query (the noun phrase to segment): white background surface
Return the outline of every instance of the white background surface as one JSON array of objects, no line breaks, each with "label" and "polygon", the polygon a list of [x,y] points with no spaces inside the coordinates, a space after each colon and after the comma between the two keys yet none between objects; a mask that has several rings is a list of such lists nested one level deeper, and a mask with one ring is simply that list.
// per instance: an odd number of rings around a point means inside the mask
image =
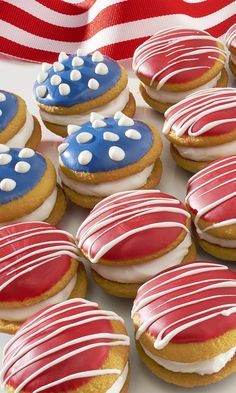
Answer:
[{"label": "white background surface", "polygon": [[[103,308],[110,309],[121,315],[124,319],[131,338],[131,380],[129,393],[178,393],[182,392],[225,393],[235,393],[236,389],[236,374],[231,376],[220,383],[206,387],[195,388],[194,390],[181,388],[167,384],[157,378],[142,364],[137,355],[135,348],[133,337],[133,329],[130,317],[130,312],[132,305],[132,301],[112,297],[106,294],[94,283],[89,279],[88,299],[98,302]],[[32,86],[41,65],[9,60],[5,58],[0,58],[0,89],[5,89],[21,95],[27,102],[29,110],[38,117],[38,112],[37,107],[32,97]],[[184,201],[186,184],[191,175],[177,167],[170,156],[168,143],[164,140],[164,148],[161,157],[163,164],[163,175],[158,188],[162,191],[173,195]],[[158,128],[161,133],[163,117],[146,106],[138,91],[138,83],[131,71],[129,71],[130,77],[129,87],[135,96],[137,104],[136,118],[151,123]],[[78,227],[83,220],[88,215],[88,210],[82,209],[69,203],[66,214],[59,226],[75,235]],[[62,140],[44,128],[43,133],[43,141],[40,146],[39,150],[50,157],[57,166],[57,143]],[[0,333],[0,362],[2,355],[2,348],[10,337]],[[198,258],[211,261],[215,260],[203,252],[198,250]],[[231,78],[230,85],[235,87],[235,82]],[[129,62],[125,62],[124,65],[129,69]]]}]

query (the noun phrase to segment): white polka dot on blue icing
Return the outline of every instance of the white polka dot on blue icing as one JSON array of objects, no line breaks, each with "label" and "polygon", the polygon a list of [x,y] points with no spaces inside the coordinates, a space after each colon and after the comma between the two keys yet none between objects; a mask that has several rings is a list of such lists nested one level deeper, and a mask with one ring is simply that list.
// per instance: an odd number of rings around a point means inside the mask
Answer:
[{"label": "white polka dot on blue icing", "polygon": [[[20,198],[33,189],[39,182],[44,175],[47,167],[45,159],[39,154],[28,148],[22,149],[12,148],[8,148],[8,151],[0,154],[0,161],[4,162],[0,167],[0,206]],[[5,145],[0,145],[0,152],[2,151],[1,147]],[[21,156],[23,152],[24,160]]]},{"label": "white polka dot on blue icing", "polygon": [[[106,56],[95,55],[95,61],[91,60],[93,55],[89,54],[85,56],[81,55],[71,55],[59,62],[56,62],[52,65],[46,65],[42,66],[43,72],[48,74],[47,79],[41,83],[35,82],[34,89],[34,93],[37,101],[43,104],[51,106],[55,105],[56,106],[69,107],[76,104],[83,103],[101,96],[114,87],[121,77],[121,66],[115,61]],[[62,83],[69,85],[70,89],[70,94],[66,95],[61,95],[59,89],[55,89],[55,87],[51,82],[53,75],[59,75]],[[79,73],[70,74],[74,70],[79,71]],[[81,78],[77,79],[80,72]],[[46,88],[42,90],[41,85]]]},{"label": "white polka dot on blue icing", "polygon": [[[151,129],[145,123],[134,120],[134,130],[141,134],[141,139],[133,139],[126,136],[126,131],[130,130],[130,126],[119,126],[117,121],[113,118],[105,118],[105,126],[94,128],[91,122],[84,123],[79,130],[74,132],[63,141],[67,145],[66,149],[60,153],[60,162],[66,167],[76,172],[90,172],[92,173],[115,170],[137,162],[149,151],[153,144],[153,134]],[[83,134],[88,135],[92,134],[92,139],[83,140]],[[77,143],[82,140],[85,143]]]}]

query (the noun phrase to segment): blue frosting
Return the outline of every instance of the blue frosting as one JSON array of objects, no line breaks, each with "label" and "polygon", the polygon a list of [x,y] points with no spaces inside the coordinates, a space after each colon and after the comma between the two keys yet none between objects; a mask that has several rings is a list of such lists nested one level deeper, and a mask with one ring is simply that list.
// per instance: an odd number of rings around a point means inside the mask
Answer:
[{"label": "blue frosting", "polygon": [[[118,121],[111,118],[107,118],[104,120],[107,126],[99,128],[93,128],[91,122],[88,122],[83,125],[80,130],[72,134],[65,139],[64,142],[69,144],[65,150],[60,155],[61,160],[65,166],[73,171],[80,172],[88,172],[92,173],[110,171],[122,168],[134,163],[141,159],[149,150],[153,144],[153,134],[149,127],[144,123],[139,121],[134,121],[134,126],[119,126]],[[120,161],[116,161],[110,158],[109,154],[109,150],[112,146],[116,146],[122,149],[126,156]],[[81,165],[78,160],[78,156],[84,149],[92,153],[92,160],[86,165]],[[78,143],[76,138],[82,132],[92,133],[93,137],[88,143]],[[141,139],[137,140],[131,139],[126,136],[125,132],[130,129],[134,129],[141,134]],[[103,137],[104,132],[111,132],[119,136],[119,140],[115,142],[113,141],[104,140]]]},{"label": "blue frosting", "polygon": [[[11,191],[4,191],[0,189],[0,205],[6,204],[23,196],[33,188],[34,188],[43,176],[45,172],[46,168],[46,162],[44,157],[37,153],[33,157],[29,158],[20,158],[19,153],[22,149],[11,148],[5,153],[11,155],[12,159],[11,162],[5,165],[0,165],[0,184],[3,179],[13,179],[16,183],[16,187]],[[15,171],[15,166],[19,161],[23,161],[30,164],[30,170],[26,173],[19,173]]]},{"label": "blue frosting", "polygon": [[[54,72],[53,66],[48,72],[47,70],[48,75],[47,79],[42,83],[35,82],[34,87],[34,94],[37,101],[48,106],[59,106],[68,107],[94,99],[104,94],[115,85],[120,78],[121,74],[121,68],[117,62],[106,56],[102,62],[108,67],[108,73],[105,75],[99,75],[95,73],[95,68],[98,63],[92,61],[92,55],[80,56],[84,61],[83,66],[72,66],[72,60],[77,55],[71,55],[66,59],[61,62],[65,67],[63,71]],[[59,75],[62,79],[61,83],[67,83],[70,87],[70,92],[68,95],[62,96],[59,91],[59,87],[51,84],[50,80],[53,75]],[[47,87],[47,94],[43,99],[36,94],[36,88],[43,85]],[[81,74],[81,79],[77,81],[72,81],[70,78],[70,74],[72,70],[79,70]],[[88,81],[93,78],[99,82],[99,88],[95,90],[88,88]]]},{"label": "blue frosting", "polygon": [[15,116],[18,110],[18,101],[17,96],[11,93],[1,90],[0,89],[0,94],[3,94],[6,98],[5,102],[0,100],[0,132],[4,130],[12,120]]}]

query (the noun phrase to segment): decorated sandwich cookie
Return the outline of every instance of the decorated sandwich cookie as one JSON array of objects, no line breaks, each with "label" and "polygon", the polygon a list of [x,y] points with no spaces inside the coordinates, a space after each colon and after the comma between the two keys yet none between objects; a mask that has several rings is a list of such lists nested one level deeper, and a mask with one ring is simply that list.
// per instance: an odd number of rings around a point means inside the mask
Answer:
[{"label": "decorated sandwich cookie", "polygon": [[227,46],[230,52],[229,65],[231,71],[236,77],[236,24],[234,24],[227,32],[225,37],[226,43]]},{"label": "decorated sandwich cookie", "polygon": [[45,158],[40,154],[29,148],[17,149],[19,148],[10,148],[6,145],[0,144],[0,226],[5,224],[25,221],[45,221],[54,225],[60,220],[64,213],[66,205],[64,194],[61,189],[57,184],[56,173],[55,169],[49,159]]},{"label": "decorated sandwich cookie", "polygon": [[87,283],[85,270],[83,265],[79,260],[78,251],[73,238],[70,234],[64,231],[43,222],[28,222],[8,225],[0,228],[0,258],[1,262],[0,277],[0,331],[10,333],[14,333],[25,320],[40,310],[47,306],[66,300],[70,297],[81,297],[85,296]]},{"label": "decorated sandwich cookie", "polygon": [[83,50],[79,49],[76,54],[68,56],[64,53],[60,53],[58,61],[52,64],[43,63],[41,72],[38,75],[34,87],[34,93],[36,101],[40,108],[40,114],[47,128],[59,135],[65,137],[67,134],[67,125],[72,124],[80,125],[89,121],[90,111],[95,111],[104,115],[107,117],[112,116],[118,111],[122,111],[129,116],[133,116],[136,108],[134,97],[129,91],[127,74],[124,68],[115,61],[97,51],[92,54],[86,54]]},{"label": "decorated sandwich cookie", "polygon": [[159,112],[164,113],[167,108],[183,99],[188,95],[196,91],[216,87],[222,87],[227,86],[228,77],[224,67],[226,59],[226,54],[222,43],[204,31],[181,27],[172,27],[158,32],[138,47],[134,53],[133,62],[133,67],[137,77],[141,80],[140,89],[141,95],[148,104]]},{"label": "decorated sandwich cookie", "polygon": [[227,260],[236,261],[236,169],[236,155],[234,155],[214,162],[196,174],[189,180],[188,184],[186,200],[187,207],[191,213],[197,240],[201,247],[207,252],[220,259]]},{"label": "decorated sandwich cookie", "polygon": [[41,129],[38,121],[35,117],[31,115],[27,109],[25,101],[20,97],[15,94],[6,91],[0,90],[0,144],[6,144],[10,147],[18,147],[20,148],[27,147],[35,149],[39,145],[41,138]]},{"label": "decorated sandwich cookie", "polygon": [[160,180],[162,172],[162,166],[159,157],[162,150],[162,143],[158,131],[153,127],[143,122],[131,119],[118,111],[113,118],[102,118],[100,114],[92,113],[90,117],[90,122],[83,124],[81,127],[72,125],[68,127],[68,133],[70,134],[59,147],[59,161],[61,169],[60,174],[64,190],[69,198],[75,203],[84,207],[91,208],[104,197],[116,192],[134,189],[147,188],[154,188]]},{"label": "decorated sandwich cookie", "polygon": [[192,242],[189,230],[190,224],[190,216],[181,202],[172,196],[164,194],[157,190],[145,190],[118,193],[108,197],[94,208],[82,224],[77,233],[78,246],[82,254],[90,263],[95,281],[107,292],[115,296],[131,298],[135,297],[138,287],[144,282],[151,278],[164,269],[170,266],[177,265],[185,261],[193,261],[196,256],[195,247]]},{"label": "decorated sandwich cookie", "polygon": [[236,88],[219,88],[204,90],[190,95],[185,99],[168,109],[165,113],[165,122],[163,132],[171,143],[170,151],[174,159],[179,166],[192,172],[196,172],[217,158],[230,156],[236,152],[236,119],[235,115],[236,105]]},{"label": "decorated sandwich cookie", "polygon": [[23,325],[5,347],[2,374],[3,384],[7,391],[31,393],[43,392],[48,393],[70,392],[85,393],[89,392],[110,393],[126,393],[128,389],[129,369],[128,358],[130,341],[122,319],[113,312],[100,309],[97,304],[80,298],[68,300],[58,305],[50,306],[36,314]]},{"label": "decorated sandwich cookie", "polygon": [[235,337],[236,321],[236,273],[230,270],[226,266],[200,261],[170,268],[159,274],[153,279],[144,284],[139,290],[133,306],[132,315],[135,328],[137,350],[145,365],[157,376],[167,382],[184,387],[192,387],[206,385],[217,382],[236,371],[236,341]]}]

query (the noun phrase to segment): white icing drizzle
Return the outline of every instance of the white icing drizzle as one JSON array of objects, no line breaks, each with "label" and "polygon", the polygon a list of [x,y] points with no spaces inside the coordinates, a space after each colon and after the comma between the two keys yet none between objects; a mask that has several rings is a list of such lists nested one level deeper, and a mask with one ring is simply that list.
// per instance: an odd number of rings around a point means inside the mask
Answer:
[{"label": "white icing drizzle", "polygon": [[124,160],[125,156],[125,153],[123,149],[117,146],[113,146],[109,148],[109,153],[108,151],[109,157],[112,159],[110,160],[116,161],[120,161]]},{"label": "white icing drizzle", "polygon": [[120,138],[118,137],[120,136],[112,132],[104,132],[103,135],[103,139],[107,141],[111,141],[115,142],[119,140]]},{"label": "white icing drizzle", "polygon": [[0,167],[1,165],[5,165],[9,164],[12,160],[12,156],[9,154],[5,153],[1,153],[0,156]]},{"label": "white icing drizzle", "polygon": [[76,141],[81,144],[86,143],[93,139],[93,135],[91,133],[87,132],[82,132],[76,136]]},{"label": "white icing drizzle", "polygon": [[73,81],[77,81],[81,79],[81,74],[79,70],[72,70],[70,74],[70,79]]},{"label": "white icing drizzle", "polygon": [[99,87],[99,83],[96,79],[92,78],[88,81],[88,87],[93,90],[97,90]]},{"label": "white icing drizzle", "polygon": [[95,68],[95,73],[99,75],[104,75],[108,74],[108,68],[106,64],[104,63],[98,63]]},{"label": "white icing drizzle", "polygon": [[76,125],[69,124],[67,127],[67,131],[68,135],[70,135],[80,130],[81,128],[80,126]]},{"label": "white icing drizzle", "polygon": [[30,168],[31,170],[31,166],[28,162],[20,161],[15,165],[15,171],[18,173],[25,173],[29,172]]},{"label": "white icing drizzle", "polygon": [[[226,119],[222,117],[222,113],[218,112],[231,108],[236,108],[236,88],[219,88],[217,89],[213,88],[211,89],[203,90],[190,95],[185,99],[169,108],[165,113],[166,121],[163,128],[163,133],[166,134],[172,129],[179,138],[187,131],[189,136],[200,136],[206,133],[214,127],[223,124],[231,122],[236,124],[236,117]],[[208,122],[203,121],[202,127],[196,132],[192,131],[197,122],[205,116],[210,114],[214,114],[214,121]]]},{"label": "white icing drizzle", "polygon": [[64,65],[62,63],[58,62],[54,62],[53,64],[53,68],[54,72],[59,72],[64,70]]},{"label": "white icing drizzle", "polygon": [[232,25],[226,33],[225,38],[226,44],[229,49],[232,43],[236,38],[236,24],[235,24],[233,25]]},{"label": "white icing drizzle", "polygon": [[[52,306],[33,319],[27,324],[10,340],[5,348],[4,355],[4,365],[1,374],[4,381],[2,385],[6,386],[11,377],[31,364],[31,360],[24,360],[22,365],[14,368],[6,378],[5,375],[14,363],[34,348],[54,338],[70,328],[78,327],[87,324],[93,323],[99,320],[119,321],[123,323],[123,320],[118,315],[111,311],[99,310],[97,304],[83,299],[71,299],[60,304]],[[48,363],[43,366],[39,366],[38,370],[30,375],[20,384],[15,389],[15,393],[22,391],[26,385],[39,376],[45,371],[76,355],[83,356],[83,352],[106,346],[110,347],[117,346],[129,346],[130,340],[128,336],[124,334],[109,333],[101,332],[75,338],[41,353],[34,358],[34,362],[40,360],[63,349],[68,349],[67,353]],[[48,384],[40,386],[34,393],[40,392],[67,381],[80,378],[93,377],[101,375],[116,374],[120,376],[123,370],[117,369],[98,369],[94,370],[87,370],[74,374],[69,374],[63,378],[58,377]],[[19,346],[16,351],[10,349],[20,338],[24,344],[24,336],[26,332],[29,343]],[[55,317],[57,315],[57,319],[34,331],[40,320],[42,326],[46,321]],[[62,317],[59,315],[63,313],[67,310],[74,310],[74,315],[67,317]],[[39,333],[46,334],[46,335],[32,342],[32,339]],[[83,343],[87,343],[76,349],[70,351],[71,346]],[[95,307],[95,309],[84,312],[80,310],[86,307]],[[46,331],[53,327],[55,327],[48,335]],[[89,345],[87,342],[97,340]],[[63,304],[63,309],[59,310]],[[61,326],[58,329],[57,325]]]},{"label": "white icing drizzle", "polygon": [[24,148],[22,149],[21,149],[18,155],[19,158],[31,158],[35,155],[35,151],[33,149],[29,148]]},{"label": "white icing drizzle", "polygon": [[[197,180],[203,177],[207,174],[212,173],[212,175],[210,179],[202,183],[198,186],[192,189],[192,191],[187,194],[186,199],[186,203],[188,203],[189,197],[197,191],[202,188],[206,185],[211,183],[218,179],[222,178],[222,181],[216,186],[212,186],[212,188],[208,189],[206,193],[213,193],[217,188],[221,188],[224,186],[225,195],[223,197],[216,199],[211,203],[201,208],[197,213],[194,220],[194,223],[198,233],[200,234],[208,231],[215,228],[223,226],[236,224],[236,218],[234,219],[226,220],[218,223],[214,223],[210,225],[203,229],[200,229],[198,225],[199,220],[207,213],[214,208],[218,207],[224,202],[236,196],[236,191],[229,193],[227,188],[227,184],[234,182],[236,182],[236,177],[233,177],[226,181],[224,181],[224,177],[228,174],[236,172],[236,156],[232,156],[221,160],[219,165],[219,161],[208,166],[204,169],[196,174],[189,180],[188,184],[193,184]],[[221,169],[225,168],[223,172],[218,175],[214,175],[215,170]],[[227,167],[231,165],[235,165],[235,169],[228,171]]]},{"label": "white icing drizzle", "polygon": [[[2,263],[12,258],[14,262],[9,262],[6,266],[0,269],[0,274],[5,273],[8,278],[0,287],[0,291],[1,291],[17,279],[23,276],[28,272],[37,269],[39,266],[50,263],[54,259],[60,256],[65,255],[69,256],[74,259],[79,260],[78,251],[76,245],[69,240],[72,236],[68,233],[59,229],[51,227],[47,229],[40,223],[43,226],[25,231],[19,231],[16,238],[11,239],[15,234],[5,236],[0,238],[0,243],[3,243],[1,247],[6,247],[20,241],[20,240],[32,238],[32,244],[26,246],[19,249],[13,247],[13,251],[5,256],[0,258],[0,262]],[[68,236],[68,240],[57,240],[34,243],[34,237],[39,235],[52,234],[62,234],[62,233]],[[31,258],[30,262],[23,262],[27,260]],[[2,229],[0,227],[0,234]],[[7,226],[11,228],[11,225]],[[21,264],[17,267],[20,262]]]},{"label": "white icing drizzle", "polygon": [[0,94],[0,102],[2,102],[6,101],[6,97],[5,94],[1,93]]},{"label": "white icing drizzle", "polygon": [[92,56],[92,61],[95,62],[101,62],[105,59],[104,58],[101,52],[97,51],[95,51]]},{"label": "white icing drizzle", "polygon": [[[194,40],[219,42],[215,38],[209,35],[205,32],[202,32],[202,35],[192,35],[190,31],[185,31],[185,29],[181,27],[173,27],[175,28],[165,29],[155,34],[137,48],[134,54],[134,60],[133,65],[136,72],[138,72],[142,64],[153,57],[158,53],[164,53],[166,57],[167,57],[174,53],[181,52],[175,58],[169,61],[168,65],[153,75],[150,84],[152,86],[156,78],[165,71],[174,66],[183,62],[189,61],[190,62],[199,61],[199,57],[197,55],[213,53],[219,55],[223,55],[226,61],[226,56],[225,51],[213,45],[204,45],[199,49],[190,46],[188,48],[183,44],[186,40],[190,41]],[[158,90],[174,75],[195,69],[210,69],[210,67],[202,65],[194,66],[182,68],[169,73],[158,82],[156,89]],[[183,35],[178,37],[173,36],[179,31],[183,31]],[[140,58],[135,66],[135,59]],[[216,61],[220,61],[217,57]]]},{"label": "white icing drizzle", "polygon": [[80,153],[78,157],[78,161],[81,165],[85,165],[89,164],[92,159],[92,153],[90,151],[86,150],[85,150],[81,152]]},{"label": "white icing drizzle", "polygon": [[70,87],[69,85],[65,83],[61,83],[59,86],[59,91],[60,95],[65,96],[69,95],[70,93]]},{"label": "white icing drizzle", "polygon": [[61,77],[58,75],[53,75],[50,80],[51,85],[56,86],[60,85],[62,81]]},{"label": "white icing drizzle", "polygon": [[[128,231],[101,246],[98,252],[92,258],[91,251],[94,243],[108,231],[115,230],[116,227],[143,215],[159,212],[172,212],[181,214],[189,218],[190,214],[182,208],[176,207],[159,206],[165,204],[180,205],[181,202],[175,199],[157,197],[158,190],[148,190],[149,194],[154,194],[155,196],[146,200],[139,198],[146,192],[141,190],[137,190],[135,191],[131,191],[116,193],[116,207],[120,208],[114,213],[112,213],[104,219],[102,218],[103,214],[109,211],[114,200],[114,196],[107,197],[105,206],[100,207],[100,203],[96,204],[96,209],[91,211],[89,216],[87,217],[78,230],[76,237],[79,241],[78,246],[81,249],[88,238],[94,235],[93,239],[88,249],[87,256],[90,262],[96,263],[111,249],[125,239],[126,239],[134,234],[148,230],[148,229],[165,227],[176,227],[183,228],[188,234],[189,230],[185,225],[177,222],[160,222],[138,227]],[[130,196],[135,195],[136,199],[132,202],[140,202],[135,205],[135,209],[131,206],[126,206],[131,202],[124,199],[125,195]],[[91,228],[89,225],[94,218],[99,218]],[[81,235],[82,229],[88,225],[88,229]],[[96,235],[96,233],[101,230],[103,231]]]},{"label": "white icing drizzle", "polygon": [[9,192],[15,189],[16,185],[16,182],[12,179],[8,178],[4,178],[0,183],[0,190],[2,191]]},{"label": "white icing drizzle", "polygon": [[[217,283],[209,284],[210,279],[192,283],[173,288],[164,291],[158,290],[162,285],[177,281],[179,279],[188,276],[195,276],[200,273],[219,270],[226,270],[229,268],[217,264],[207,263],[202,263],[187,264],[176,269],[176,270],[180,270],[180,273],[162,283],[152,287],[142,294],[141,300],[135,302],[132,312],[132,316],[148,304],[163,296],[172,292],[174,296],[165,302],[165,304],[177,299],[185,298],[190,296],[210,289],[221,288],[236,288],[236,281],[232,279],[216,279]],[[207,308],[204,306],[204,302],[212,299],[221,298],[223,295],[208,296],[188,302],[184,300],[175,306],[166,308],[163,312],[157,312],[141,324],[136,333],[136,339],[138,340],[151,324],[155,323],[161,317],[181,308],[202,302],[203,302],[203,310],[180,319],[166,326],[161,330],[156,339],[154,345],[157,350],[162,349],[179,333],[190,327],[219,315],[229,315],[232,313],[236,312],[236,303],[229,303]],[[200,283],[206,283],[206,285],[196,290],[176,296],[176,289],[182,289]],[[156,278],[154,278],[139,288],[139,292],[142,291],[145,286],[149,285],[151,281],[155,283]],[[159,278],[170,272],[165,272],[157,277]],[[155,294],[149,295],[147,294],[155,289]],[[236,295],[230,294],[225,294],[224,296],[231,297]],[[164,337],[165,331],[169,332]],[[195,266],[201,268],[194,269]],[[190,316],[192,320],[188,322]]]},{"label": "white icing drizzle", "polygon": [[47,94],[47,87],[44,85],[39,85],[41,86],[37,86],[36,89],[36,95],[41,98],[44,98]]},{"label": "white icing drizzle", "polygon": [[72,59],[72,64],[73,68],[75,66],[82,66],[84,64],[84,60],[80,57],[76,56]]}]

